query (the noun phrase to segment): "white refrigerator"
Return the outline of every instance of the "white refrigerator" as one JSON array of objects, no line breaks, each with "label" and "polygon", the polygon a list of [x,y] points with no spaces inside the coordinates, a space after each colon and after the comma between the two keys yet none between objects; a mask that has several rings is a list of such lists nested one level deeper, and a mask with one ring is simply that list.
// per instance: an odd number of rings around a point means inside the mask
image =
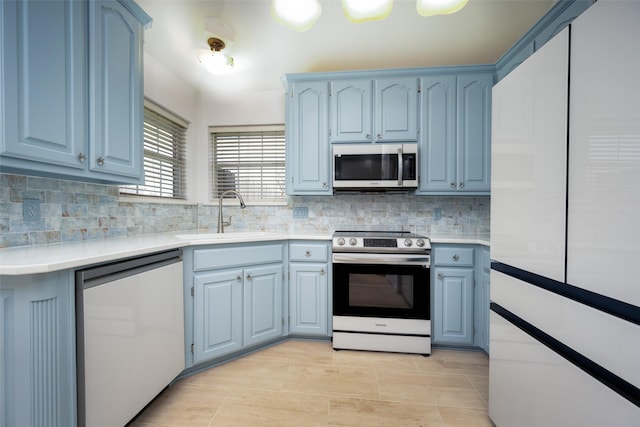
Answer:
[{"label": "white refrigerator", "polygon": [[492,120],[491,279],[489,415],[497,426],[640,426],[640,166],[640,0],[599,0],[565,29],[494,86]]}]

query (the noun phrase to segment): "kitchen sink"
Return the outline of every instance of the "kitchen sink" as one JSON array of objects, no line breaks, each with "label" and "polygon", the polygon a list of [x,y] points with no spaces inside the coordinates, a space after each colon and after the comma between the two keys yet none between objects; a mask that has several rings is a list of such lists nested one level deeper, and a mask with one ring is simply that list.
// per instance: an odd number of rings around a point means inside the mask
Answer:
[{"label": "kitchen sink", "polygon": [[209,240],[227,240],[231,241],[238,240],[245,240],[258,239],[260,238],[277,236],[277,233],[263,232],[236,232],[214,233],[203,233],[181,234],[177,234],[175,237],[182,240],[196,241]]}]

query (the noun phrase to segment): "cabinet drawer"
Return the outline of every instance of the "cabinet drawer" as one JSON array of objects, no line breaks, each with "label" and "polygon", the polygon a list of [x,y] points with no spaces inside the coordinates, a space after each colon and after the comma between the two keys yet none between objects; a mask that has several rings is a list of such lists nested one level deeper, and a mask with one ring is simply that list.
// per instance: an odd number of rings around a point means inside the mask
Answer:
[{"label": "cabinet drawer", "polygon": [[474,267],[474,248],[456,247],[439,247],[434,250],[434,265],[443,266],[467,266]]},{"label": "cabinet drawer", "polygon": [[271,244],[273,245],[229,247],[195,250],[193,258],[194,266],[194,271],[199,271],[219,268],[223,268],[246,265],[252,265],[266,263],[279,263],[283,261],[283,244]]},{"label": "cabinet drawer", "polygon": [[329,249],[327,244],[299,243],[290,243],[289,248],[289,260],[294,261],[327,262],[329,257]]}]

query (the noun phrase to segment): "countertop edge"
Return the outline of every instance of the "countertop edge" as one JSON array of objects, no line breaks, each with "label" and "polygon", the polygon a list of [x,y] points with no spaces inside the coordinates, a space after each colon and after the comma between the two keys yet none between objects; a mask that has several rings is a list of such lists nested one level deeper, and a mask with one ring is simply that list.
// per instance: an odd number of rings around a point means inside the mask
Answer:
[{"label": "countertop edge", "polygon": [[[282,233],[240,233],[236,236],[228,232],[228,238],[213,237],[209,238],[197,233],[175,232],[168,233],[72,242],[43,245],[32,245],[0,249],[0,276],[12,276],[47,273],[70,269],[81,268],[102,263],[168,250],[193,246],[274,241],[280,240],[284,241],[301,240],[331,241],[332,234]],[[489,240],[481,237],[431,237],[431,244],[475,244],[489,246]],[[189,234],[193,234],[194,238],[189,238]]]}]

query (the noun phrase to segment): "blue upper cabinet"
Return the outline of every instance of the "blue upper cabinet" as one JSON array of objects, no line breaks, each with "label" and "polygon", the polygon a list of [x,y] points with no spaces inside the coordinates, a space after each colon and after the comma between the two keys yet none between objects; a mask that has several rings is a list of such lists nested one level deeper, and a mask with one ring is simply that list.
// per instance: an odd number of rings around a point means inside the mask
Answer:
[{"label": "blue upper cabinet", "polygon": [[128,0],[71,1],[26,1],[0,3],[2,46],[0,50],[0,72],[3,96],[0,118],[3,124],[0,136],[0,171],[108,183],[141,183],[143,179],[143,153],[142,130],[143,119],[142,58],[142,30],[151,20],[136,4]]},{"label": "blue upper cabinet", "polygon": [[309,194],[321,195],[332,194],[330,175],[329,127],[328,118],[329,86],[328,81],[314,81],[310,82],[294,82],[288,89],[287,115],[286,150],[287,194]]},{"label": "blue upper cabinet", "polygon": [[89,166],[90,170],[102,174],[111,174],[138,182],[143,176],[143,153],[142,132],[143,116],[142,47],[143,29],[139,20],[131,14],[125,4],[108,0],[90,2],[89,22],[91,50],[89,56],[89,83],[91,104],[89,121],[90,137],[90,150]]},{"label": "blue upper cabinet", "polygon": [[331,90],[330,109],[331,113],[330,138],[331,142],[371,142],[373,135],[373,120],[372,91],[373,83],[371,79],[364,79],[360,80],[339,80],[331,82]]},{"label": "blue upper cabinet", "polygon": [[417,141],[418,137],[418,79],[414,77],[406,77],[404,78],[380,78],[375,80],[375,102],[374,106],[375,114],[375,131],[374,142]]},{"label": "blue upper cabinet", "polygon": [[493,80],[492,71],[455,75],[449,74],[425,76],[421,78],[421,90],[420,97],[422,134],[420,140],[420,182],[417,194],[462,194],[469,193],[478,195],[490,193],[490,138],[491,92]]},{"label": "blue upper cabinet", "polygon": [[352,143],[368,142],[416,141],[418,136],[418,91],[417,78],[413,77],[390,77],[392,78],[332,80],[331,88],[330,114],[331,118],[330,139],[332,143],[348,142]]},{"label": "blue upper cabinet", "polygon": [[2,169],[14,159],[16,165],[30,165],[29,161],[50,163],[81,172],[86,168],[81,159],[85,154],[87,128],[84,114],[87,108],[86,27],[87,4],[79,1],[60,2],[24,1],[4,1],[0,3],[1,16],[2,44],[0,48],[2,96],[2,114],[1,154],[9,158],[0,158]]}]

